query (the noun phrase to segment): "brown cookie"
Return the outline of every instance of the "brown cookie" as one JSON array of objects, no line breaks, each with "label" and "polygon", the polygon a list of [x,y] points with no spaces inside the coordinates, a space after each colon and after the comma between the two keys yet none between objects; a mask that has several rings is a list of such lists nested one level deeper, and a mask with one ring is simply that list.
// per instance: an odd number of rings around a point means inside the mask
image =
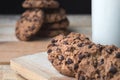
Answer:
[{"label": "brown cookie", "polygon": [[53,0],[25,0],[22,5],[24,8],[58,8],[59,7],[59,3],[57,1]]},{"label": "brown cookie", "polygon": [[76,76],[77,78],[77,80],[120,80],[120,76],[119,78],[120,72],[120,49],[115,46],[111,45],[113,46],[103,46],[105,47],[101,46],[100,49],[99,47],[100,53],[98,53],[95,55],[94,56],[92,55],[88,58],[84,58],[79,64],[79,68]]},{"label": "brown cookie", "polygon": [[40,30],[47,30],[60,29],[67,29],[69,25],[69,22],[67,18],[66,19],[58,22],[52,23],[47,23],[43,24],[43,25]]},{"label": "brown cookie", "polygon": [[70,34],[66,36],[60,35],[55,38],[51,40],[51,42],[48,46],[48,52],[47,50],[49,60],[56,69],[61,73],[68,76],[76,77],[77,80],[120,80],[120,76],[119,78],[120,72],[120,48],[118,48],[115,46],[108,45],[106,46],[98,44],[98,45],[92,42],[85,36],[81,34],[75,33],[70,33]]},{"label": "brown cookie", "polygon": [[60,34],[66,35],[70,32],[66,30],[40,30],[37,35],[37,36],[42,37],[54,37]]},{"label": "brown cookie", "polygon": [[21,17],[17,22],[16,26],[16,30],[15,30],[17,38],[20,40],[25,41],[30,40],[32,37],[33,36],[38,32],[44,22],[44,15],[43,11],[42,11],[38,9],[33,9],[35,10],[28,10],[23,13]]},{"label": "brown cookie", "polygon": [[[94,48],[94,44],[92,43],[91,42],[85,35],[77,33],[73,33],[73,32],[71,33],[70,34],[66,36],[60,35],[55,38],[51,40],[51,42],[48,46],[48,52],[47,50],[48,56],[48,58],[49,60],[56,69],[61,73],[65,75],[73,77],[75,76],[75,72],[77,72],[78,66],[78,65],[83,58],[89,56],[89,53],[82,53],[81,52],[82,47],[83,49],[85,48],[92,53],[96,52],[97,51],[92,48]],[[83,57],[82,54],[84,54],[84,55]],[[79,56],[77,55],[81,55],[81,56]],[[92,51],[89,50],[94,50]]]},{"label": "brown cookie", "polygon": [[51,23],[58,22],[62,20],[66,19],[67,15],[66,17],[66,13],[64,9],[62,8],[58,9],[52,10],[44,10],[45,14],[45,23]]}]

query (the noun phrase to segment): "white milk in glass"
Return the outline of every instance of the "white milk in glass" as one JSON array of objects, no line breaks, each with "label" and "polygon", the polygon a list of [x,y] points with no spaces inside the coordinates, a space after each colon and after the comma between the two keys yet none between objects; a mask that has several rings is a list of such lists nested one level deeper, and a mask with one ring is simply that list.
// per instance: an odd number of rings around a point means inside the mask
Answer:
[{"label": "white milk in glass", "polygon": [[113,44],[119,47],[120,47],[120,0],[92,0],[92,38],[95,43],[98,43],[107,45],[111,45]]}]

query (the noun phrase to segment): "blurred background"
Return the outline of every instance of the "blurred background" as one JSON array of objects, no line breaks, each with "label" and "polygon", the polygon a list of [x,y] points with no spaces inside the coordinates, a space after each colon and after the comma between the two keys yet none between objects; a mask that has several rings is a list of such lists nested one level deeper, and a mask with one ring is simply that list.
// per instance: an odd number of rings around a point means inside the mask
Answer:
[{"label": "blurred background", "polygon": [[[68,14],[91,14],[91,0],[58,0],[61,4],[66,10]],[[23,9],[21,5],[24,0],[2,0],[0,3],[0,14],[20,14],[26,9]]]}]

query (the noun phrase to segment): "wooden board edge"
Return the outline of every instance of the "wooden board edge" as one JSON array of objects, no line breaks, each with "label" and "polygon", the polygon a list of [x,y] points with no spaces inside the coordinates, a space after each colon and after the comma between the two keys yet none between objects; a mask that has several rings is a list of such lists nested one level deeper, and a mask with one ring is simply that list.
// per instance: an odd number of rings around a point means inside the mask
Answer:
[{"label": "wooden board edge", "polygon": [[10,62],[6,61],[2,62],[3,61],[0,61],[0,65],[10,65]]},{"label": "wooden board edge", "polygon": [[[74,78],[65,76],[64,75],[60,77],[56,76],[47,77],[43,76],[45,77],[39,75],[35,73],[34,73],[28,69],[27,69],[23,66],[17,63],[16,61],[20,62],[18,60],[18,59],[29,56],[33,56],[31,55],[26,55],[28,56],[24,56],[12,59],[11,61],[10,59],[10,65],[11,69],[15,71],[15,72],[19,74],[23,77],[29,80],[76,80]],[[41,52],[40,54],[42,55],[42,53],[44,54],[44,52]],[[39,54],[35,54],[33,55],[37,55]],[[46,75],[47,75],[47,74],[46,73]],[[30,77],[30,75],[31,75],[31,76]]]},{"label": "wooden board edge", "polygon": [[[45,77],[40,76],[36,76],[37,74],[32,72],[18,64],[14,62],[15,59],[11,60],[10,61],[10,68],[20,75],[29,80],[49,80],[44,78]],[[24,68],[24,72],[23,70]],[[34,77],[33,78],[33,76],[34,76]]]}]

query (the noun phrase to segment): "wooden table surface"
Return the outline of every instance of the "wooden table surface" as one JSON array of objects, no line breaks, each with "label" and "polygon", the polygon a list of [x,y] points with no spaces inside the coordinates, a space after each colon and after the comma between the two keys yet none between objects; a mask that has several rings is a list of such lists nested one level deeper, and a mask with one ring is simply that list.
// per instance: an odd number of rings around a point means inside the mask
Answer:
[{"label": "wooden table surface", "polygon": [[[6,58],[10,58],[18,56],[16,55],[11,55],[17,52],[21,53],[23,55],[28,55],[28,53],[32,52],[33,51],[34,53],[37,52],[45,51],[43,50],[46,46],[45,44],[43,47],[43,49],[38,49],[38,47],[33,46],[33,43],[34,44],[38,44],[36,40],[36,42],[27,43],[18,41],[15,36],[14,33],[16,20],[19,18],[19,15],[0,15],[0,61],[2,62],[3,59],[3,61],[4,62],[4,60],[10,60]],[[70,21],[70,25],[69,29],[75,32],[83,33],[87,35],[91,38],[91,16],[89,15],[69,15],[68,17]],[[5,63],[1,63],[0,64],[0,80],[27,80],[25,79],[19,75],[14,72],[15,71],[11,70],[9,64]],[[30,48],[23,48],[19,45],[23,45],[27,47],[27,46],[25,45],[30,44],[32,45]],[[46,42],[42,42],[42,40],[40,44],[43,43],[43,44],[47,43],[48,41],[47,39]],[[16,45],[20,48],[19,49],[15,49]],[[25,54],[26,52],[27,54]],[[22,50],[24,51],[21,51]],[[37,51],[34,51],[35,50]]]}]

